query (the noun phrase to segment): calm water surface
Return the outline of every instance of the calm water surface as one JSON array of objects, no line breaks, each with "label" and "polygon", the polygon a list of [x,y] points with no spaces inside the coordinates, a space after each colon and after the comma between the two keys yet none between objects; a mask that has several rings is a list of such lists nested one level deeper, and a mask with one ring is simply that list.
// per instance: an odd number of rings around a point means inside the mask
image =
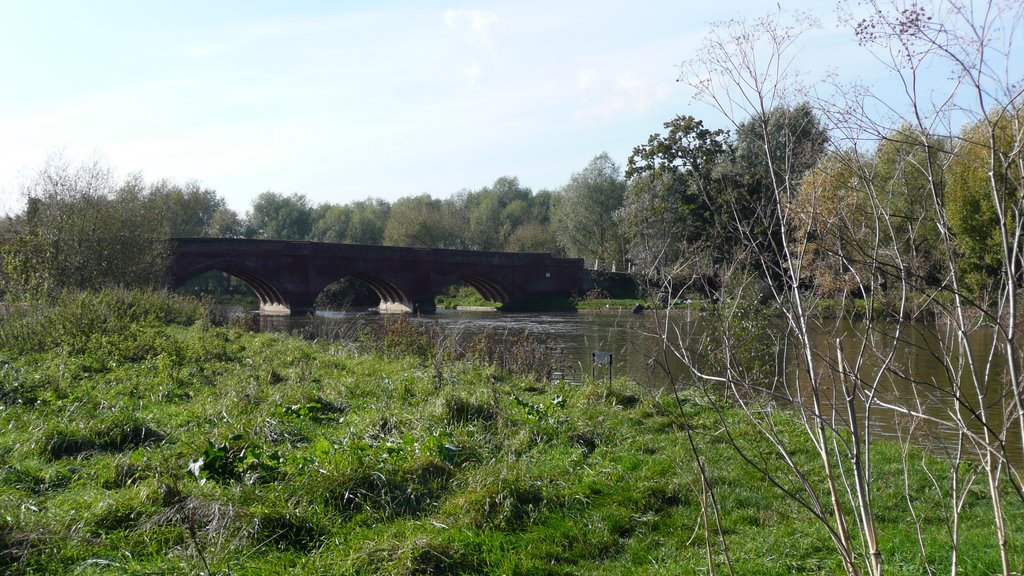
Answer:
[{"label": "calm water surface", "polygon": [[[629,375],[641,382],[665,385],[664,375],[653,369],[651,358],[655,354],[660,340],[649,335],[651,316],[633,315],[629,311],[596,313],[511,313],[439,310],[436,314],[409,318],[418,322],[435,322],[450,330],[469,336],[491,331],[513,334],[528,333],[549,345],[557,355],[560,368],[569,371],[591,373],[591,352],[607,352],[612,354],[612,375]],[[339,326],[377,323],[389,321],[390,316],[373,313],[328,312],[317,312],[317,322],[326,323],[337,322]],[[260,319],[262,329],[300,332],[311,323],[310,317],[282,317],[264,316]],[[341,329],[340,333],[351,333],[351,330]]]}]

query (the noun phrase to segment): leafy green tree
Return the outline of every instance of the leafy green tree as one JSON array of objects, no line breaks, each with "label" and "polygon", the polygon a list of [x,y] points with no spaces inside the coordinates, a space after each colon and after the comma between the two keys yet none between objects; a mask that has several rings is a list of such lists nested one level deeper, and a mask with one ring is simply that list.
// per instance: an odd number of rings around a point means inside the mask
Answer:
[{"label": "leafy green tree", "polygon": [[626,185],[619,166],[604,152],[597,156],[580,172],[573,174],[569,183],[559,192],[554,208],[554,230],[557,241],[570,257],[582,257],[589,261],[598,260],[603,262],[622,263],[625,255],[625,244],[613,215],[622,206]]},{"label": "leafy green tree", "polygon": [[[647,272],[660,274],[679,267],[682,254],[692,254],[695,249],[706,256],[704,260],[712,265],[732,257],[733,246],[743,240],[731,232],[733,220],[745,220],[747,203],[736,201],[742,186],[733,169],[733,147],[726,131],[706,129],[701,121],[691,116],[678,116],[663,125],[668,131],[664,136],[659,133],[652,134],[645,145],[637,146],[629,158],[626,175],[631,180],[624,207],[617,215],[625,236],[630,239],[630,257]],[[654,240],[666,242],[662,250]]]},{"label": "leafy green tree", "polygon": [[419,247],[452,248],[454,239],[458,238],[452,216],[452,205],[433,198],[426,194],[402,198],[392,204],[384,236],[384,245]]},{"label": "leafy green tree", "polygon": [[322,204],[313,209],[312,216],[313,225],[310,236],[311,241],[326,242],[344,243],[349,241],[352,216],[352,208],[347,205]]},{"label": "leafy green tree", "polygon": [[109,287],[156,287],[162,282],[169,256],[167,242],[156,232],[162,230],[161,215],[150,209],[137,177],[119,185],[107,168],[96,163],[73,166],[61,158],[52,158],[40,171],[26,189],[27,203],[25,211],[11,222],[11,235],[2,247],[4,292],[9,300],[32,300],[47,299],[69,289],[99,289]]},{"label": "leafy green tree", "polygon": [[946,212],[954,237],[954,247],[958,255],[958,266],[967,289],[976,296],[990,291],[992,286],[1021,269],[1021,265],[1003,245],[1012,246],[1018,242],[1017,221],[1019,215],[1014,208],[1024,202],[1024,163],[1020,159],[1021,124],[1024,120],[1024,107],[1001,111],[964,128],[958,139],[957,149],[947,168]]},{"label": "leafy green tree", "polygon": [[614,214],[624,236],[628,239],[627,252],[631,261],[637,268],[636,272],[638,276],[657,281],[682,273],[687,268],[694,272],[685,258],[693,253],[687,248],[693,245],[686,239],[692,236],[691,229],[687,226],[689,212],[693,205],[686,205],[683,193],[679,194],[677,178],[670,170],[646,172],[630,179],[623,206]]},{"label": "leafy green tree", "polygon": [[460,204],[466,220],[465,245],[469,248],[481,250],[501,250],[511,233],[524,222],[528,211],[528,203],[532,194],[529,188],[521,186],[517,178],[505,176],[497,179],[493,185],[474,192],[465,192],[455,201]]},{"label": "leafy green tree", "polygon": [[247,218],[247,236],[253,238],[287,240],[308,240],[312,231],[312,210],[308,200],[304,195],[294,194],[286,196],[268,190],[257,197]]},{"label": "leafy green tree", "polygon": [[874,225],[876,221],[871,215],[870,183],[858,168],[860,164],[854,151],[841,151],[823,155],[798,183],[793,199],[787,204],[787,232],[795,247],[795,263],[800,281],[813,289],[817,295],[830,298],[841,297],[858,286],[854,268],[863,273],[862,266],[855,266],[856,256],[864,242],[871,243],[877,229]]},{"label": "leafy green tree", "polygon": [[917,291],[940,285],[946,263],[946,251],[940,233],[935,206],[945,195],[945,168],[950,160],[948,139],[922,133],[905,125],[886,135],[878,144],[871,162],[870,187],[872,197],[884,218],[883,244],[888,250],[881,254],[880,262],[889,275],[898,270]]},{"label": "leafy green tree", "polygon": [[245,234],[245,224],[235,211],[225,206],[223,206],[215,211],[212,215],[208,224],[208,234],[210,237],[233,238],[242,238]]},{"label": "leafy green tree", "polygon": [[[937,286],[945,264],[945,253],[936,218],[934,191],[943,188],[943,166],[948,160],[944,142],[904,126],[885,135],[868,155],[850,149],[834,151],[821,156],[816,165],[803,174],[787,206],[787,231],[796,248],[801,280],[811,286],[817,295],[831,298],[861,290],[861,285],[891,280],[905,282],[917,291]],[[870,258],[864,251],[871,247]],[[930,183],[927,174],[937,181]]]},{"label": "leafy green tree", "polygon": [[[179,185],[168,180],[161,180],[147,187],[145,194],[146,202],[152,210],[160,215],[164,234],[171,237],[202,237],[215,235],[212,225],[215,214],[220,210],[226,208],[226,202],[215,191],[201,186],[198,182],[192,181]],[[141,176],[136,176],[131,179],[138,181],[132,185],[142,186]]]},{"label": "leafy green tree", "polygon": [[310,238],[315,241],[372,245],[380,245],[383,241],[384,233],[391,207],[385,200],[369,198],[343,205],[329,204],[321,204],[312,211],[312,229]]},{"label": "leafy green tree", "polygon": [[782,105],[756,111],[747,119],[737,124],[735,137],[734,196],[728,203],[734,207],[733,226],[742,244],[752,246],[757,253],[771,255],[766,259],[760,259],[759,266],[764,267],[768,273],[767,280],[776,285],[794,281],[785,263],[795,256],[785,244],[785,210],[777,210],[787,205],[796,194],[798,184],[809,169],[815,165],[828,143],[828,134],[810,105],[805,102],[791,106]]},{"label": "leafy green tree", "polygon": [[704,127],[703,122],[691,116],[678,116],[663,125],[669,131],[663,136],[659,133],[651,134],[646,144],[635,147],[628,161],[626,173],[627,178],[650,172],[681,172],[690,174],[698,184],[698,188],[708,188],[714,176],[714,172],[725,156],[731,152],[727,131],[718,129],[713,130]]},{"label": "leafy green tree", "polygon": [[555,193],[549,190],[542,190],[525,197],[520,196],[508,203],[502,211],[501,219],[504,242],[502,250],[514,252],[531,252],[548,253],[558,256],[565,256],[555,237],[551,215]]},{"label": "leafy green tree", "polygon": [[804,102],[791,107],[782,105],[774,107],[762,116],[756,115],[738,124],[736,131],[736,160],[741,170],[755,179],[761,188],[786,187],[786,183],[797,182],[817,161],[823,153],[828,142],[828,134],[809,103]]},{"label": "leafy green tree", "polygon": [[548,225],[551,219],[553,199],[556,193],[549,190],[540,190],[532,195],[528,201],[529,210],[526,220],[529,222],[533,222],[544,225]]},{"label": "leafy green tree", "polygon": [[377,198],[368,198],[350,204],[352,215],[349,227],[348,241],[355,244],[372,245],[381,245],[383,241],[391,206],[385,201]]},{"label": "leafy green tree", "polygon": [[558,254],[559,248],[549,225],[530,221],[518,226],[507,239],[503,250],[513,252],[530,252]]}]

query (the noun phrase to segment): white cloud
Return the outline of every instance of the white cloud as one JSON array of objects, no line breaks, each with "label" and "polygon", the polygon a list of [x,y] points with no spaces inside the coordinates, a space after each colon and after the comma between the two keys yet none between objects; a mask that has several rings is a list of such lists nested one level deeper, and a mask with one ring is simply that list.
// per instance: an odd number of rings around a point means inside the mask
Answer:
[{"label": "white cloud", "polygon": [[643,112],[669,99],[672,92],[670,85],[665,82],[638,75],[630,71],[622,71],[612,75],[602,75],[592,70],[587,70],[578,74],[576,83],[586,104],[576,109],[575,116],[581,119],[607,119],[627,113]]},{"label": "white cloud", "polygon": [[471,61],[460,68],[470,83],[478,83],[485,73],[485,66],[481,59],[487,60],[488,70],[496,55],[496,46],[494,30],[499,21],[497,15],[476,10],[448,8],[442,15],[442,19],[449,30],[453,31],[458,38],[457,42],[464,45],[456,50],[460,56],[467,53],[473,56]]},{"label": "white cloud", "polygon": [[467,33],[470,39],[475,42],[487,47],[493,47],[493,28],[500,21],[497,15],[483,12],[479,10],[459,9],[448,8],[443,14],[443,20],[450,29]]}]

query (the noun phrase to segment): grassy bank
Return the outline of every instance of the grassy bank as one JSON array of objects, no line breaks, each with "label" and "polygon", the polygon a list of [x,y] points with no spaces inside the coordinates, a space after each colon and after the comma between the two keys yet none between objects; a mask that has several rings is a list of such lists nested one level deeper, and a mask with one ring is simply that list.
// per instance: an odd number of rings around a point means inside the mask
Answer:
[{"label": "grassy bank", "polygon": [[[0,572],[15,574],[279,574],[696,574],[708,571],[701,521],[701,481],[681,427],[684,416],[711,471],[731,557],[738,574],[837,573],[842,569],[827,538],[805,513],[742,463],[722,437],[722,417],[739,426],[733,433],[756,450],[757,439],[736,414],[697,393],[684,396],[682,415],[672,397],[654,395],[627,382],[548,385],[514,373],[523,365],[479,354],[439,360],[438,338],[398,324],[355,344],[326,343],[211,326],[201,309],[190,302],[169,305],[137,295],[111,295],[0,321]],[[893,478],[892,487],[876,494],[889,574],[926,574],[908,518],[898,446],[880,445],[874,453],[875,475]],[[999,570],[984,493],[968,494],[963,518],[961,560],[965,573],[991,573]],[[912,451],[911,483],[917,510],[942,510],[942,496],[925,473],[942,478],[946,464]],[[940,513],[924,514],[927,560],[940,566],[949,558],[947,526]],[[1019,535],[1024,514],[1018,499],[1007,498],[1013,534]],[[798,437],[803,429],[786,413],[777,414],[777,426]],[[720,570],[725,566],[720,547],[712,545]],[[1018,566],[1024,559],[1019,546],[1012,551]]]},{"label": "grassy bank", "polygon": [[487,300],[474,289],[468,286],[452,286],[444,292],[440,294],[435,298],[435,302],[438,308],[452,310],[462,307],[470,307],[497,308],[501,306],[501,303]]}]

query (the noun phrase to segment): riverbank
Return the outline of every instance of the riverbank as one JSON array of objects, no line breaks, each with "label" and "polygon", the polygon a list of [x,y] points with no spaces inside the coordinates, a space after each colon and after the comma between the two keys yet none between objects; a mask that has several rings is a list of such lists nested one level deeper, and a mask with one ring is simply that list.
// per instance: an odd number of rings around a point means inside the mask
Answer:
[{"label": "riverbank", "polygon": [[650,301],[641,299],[582,299],[575,302],[576,310],[582,312],[627,311],[631,312],[639,306],[641,311],[651,306]]},{"label": "riverbank", "polygon": [[[354,343],[332,343],[212,326],[200,307],[147,297],[111,295],[65,303],[62,310],[0,321],[0,395],[5,433],[0,440],[0,569],[13,574],[45,573],[568,574],[681,574],[705,572],[708,552],[701,522],[702,482],[683,428],[688,424],[716,491],[729,557],[738,574],[835,573],[843,569],[827,536],[806,512],[750,469],[724,440],[723,423],[756,454],[770,455],[741,416],[713,398],[689,391],[680,399],[653,393],[627,381],[548,384],[526,375],[542,368],[517,356],[535,356],[527,341],[447,356],[444,337],[396,321]],[[949,562],[948,526],[939,512],[920,515],[927,557],[919,550],[902,484],[913,485],[912,502],[918,511],[943,510],[946,494],[928,478],[945,478],[949,465],[911,448],[906,481],[899,446],[879,442],[872,454],[875,477],[892,479],[874,495],[888,574],[924,574],[924,561],[940,567]],[[961,519],[961,566],[969,573],[996,573],[999,568],[986,498],[969,492]],[[1024,560],[1019,541],[1024,515],[1019,498],[1006,497],[1016,566]],[[805,433],[792,415],[777,411],[772,422],[795,441]],[[712,536],[713,558],[724,571],[725,554]],[[813,456],[808,451],[795,454],[813,471]]]}]

